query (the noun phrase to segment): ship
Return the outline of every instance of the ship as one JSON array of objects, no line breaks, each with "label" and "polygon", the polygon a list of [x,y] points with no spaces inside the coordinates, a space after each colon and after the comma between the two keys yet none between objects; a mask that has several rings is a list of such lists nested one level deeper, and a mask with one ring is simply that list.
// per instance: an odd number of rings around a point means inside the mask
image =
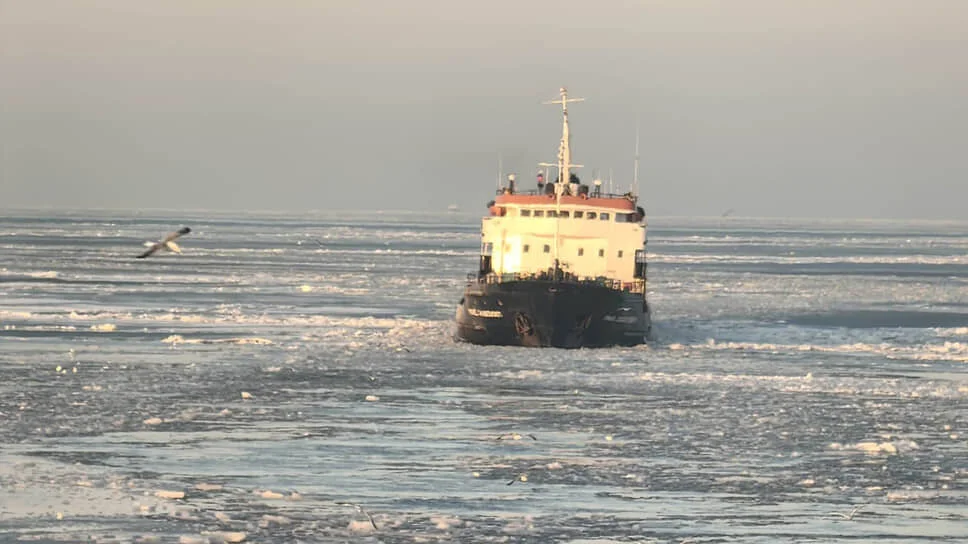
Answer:
[{"label": "ship", "polygon": [[[572,164],[568,104],[584,100],[569,97],[565,88],[560,88],[560,98],[545,104],[560,104],[563,118],[557,163],[539,163],[535,189],[519,189],[514,173],[507,176],[506,185],[501,178],[496,197],[488,205],[488,214],[482,219],[479,269],[469,275],[456,311],[456,340],[473,344],[568,348],[630,346],[646,343],[652,331],[651,311],[647,299],[646,214],[638,202],[638,135],[636,141],[634,181],[629,191],[623,194],[605,193],[600,178],[587,185],[572,171],[583,166]],[[547,171],[554,167],[554,177]]]}]

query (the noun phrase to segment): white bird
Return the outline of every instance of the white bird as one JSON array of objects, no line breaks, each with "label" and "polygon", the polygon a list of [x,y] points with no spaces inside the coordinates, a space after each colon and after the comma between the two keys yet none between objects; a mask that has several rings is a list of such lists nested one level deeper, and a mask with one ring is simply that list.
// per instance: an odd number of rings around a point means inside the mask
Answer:
[{"label": "white bird", "polygon": [[839,517],[846,520],[851,520],[857,515],[860,510],[867,505],[862,504],[856,506],[847,514],[839,512],[830,512],[829,515]]},{"label": "white bird", "polygon": [[145,245],[148,249],[136,257],[142,259],[147,257],[162,249],[176,253],[182,253],[180,247],[173,241],[183,235],[192,231],[189,227],[185,227],[168,234],[163,239],[156,242],[145,242]]},{"label": "white bird", "polygon": [[351,506],[355,508],[358,512],[366,516],[374,530],[379,530],[373,518],[370,513],[365,510],[361,505],[353,503],[345,502],[336,502],[335,504],[343,506]]}]

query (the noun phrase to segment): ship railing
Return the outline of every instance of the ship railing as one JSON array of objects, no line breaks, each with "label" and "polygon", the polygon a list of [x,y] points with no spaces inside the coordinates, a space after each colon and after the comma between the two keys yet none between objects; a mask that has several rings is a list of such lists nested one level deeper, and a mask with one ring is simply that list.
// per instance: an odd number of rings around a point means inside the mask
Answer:
[{"label": "ship railing", "polygon": [[636,279],[632,281],[625,281],[603,277],[580,277],[570,274],[559,273],[557,278],[550,271],[546,273],[507,273],[503,274],[491,273],[481,276],[473,274],[468,274],[468,280],[475,280],[482,283],[495,284],[524,281],[557,281],[561,283],[589,286],[601,286],[614,290],[635,293],[645,293],[646,279]]},{"label": "ship railing", "polygon": [[[495,190],[497,195],[513,195],[536,196],[548,196],[552,198],[555,196],[554,192],[548,193],[543,190],[534,189],[526,190],[515,190],[514,192],[510,192],[505,188]],[[587,195],[590,198],[621,199],[619,198],[629,199],[632,195],[629,193],[610,193],[590,191]],[[579,196],[577,195],[570,195],[570,193],[566,193],[566,196]]]}]

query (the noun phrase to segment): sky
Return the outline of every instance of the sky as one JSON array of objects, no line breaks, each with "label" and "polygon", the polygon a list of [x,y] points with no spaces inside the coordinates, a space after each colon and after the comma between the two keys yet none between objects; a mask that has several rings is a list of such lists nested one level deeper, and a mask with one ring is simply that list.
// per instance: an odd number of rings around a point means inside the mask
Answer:
[{"label": "sky", "polygon": [[542,105],[563,87],[586,101],[570,107],[573,157],[583,181],[611,175],[616,189],[632,183],[636,125],[641,136],[639,192],[651,215],[716,216],[731,208],[739,216],[845,218],[968,219],[968,2],[961,0],[665,0],[661,1],[569,0],[318,0],[98,1],[0,0],[0,208],[65,208],[275,210],[445,210],[449,204],[483,212],[495,189],[500,166],[519,175],[519,187],[532,188],[538,162],[557,160],[561,107]]}]

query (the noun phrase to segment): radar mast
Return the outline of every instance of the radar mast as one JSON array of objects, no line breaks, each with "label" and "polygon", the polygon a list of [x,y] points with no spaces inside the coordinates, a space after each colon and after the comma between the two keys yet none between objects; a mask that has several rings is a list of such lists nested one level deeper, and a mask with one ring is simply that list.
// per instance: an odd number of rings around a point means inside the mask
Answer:
[{"label": "radar mast", "polygon": [[585,98],[568,98],[566,88],[562,87],[560,90],[560,100],[546,101],[545,104],[560,104],[562,107],[563,118],[562,133],[558,156],[558,184],[556,187],[556,194],[560,197],[564,187],[570,182],[570,169],[582,167],[582,165],[571,163],[570,135],[567,104],[571,102],[582,102]]}]

